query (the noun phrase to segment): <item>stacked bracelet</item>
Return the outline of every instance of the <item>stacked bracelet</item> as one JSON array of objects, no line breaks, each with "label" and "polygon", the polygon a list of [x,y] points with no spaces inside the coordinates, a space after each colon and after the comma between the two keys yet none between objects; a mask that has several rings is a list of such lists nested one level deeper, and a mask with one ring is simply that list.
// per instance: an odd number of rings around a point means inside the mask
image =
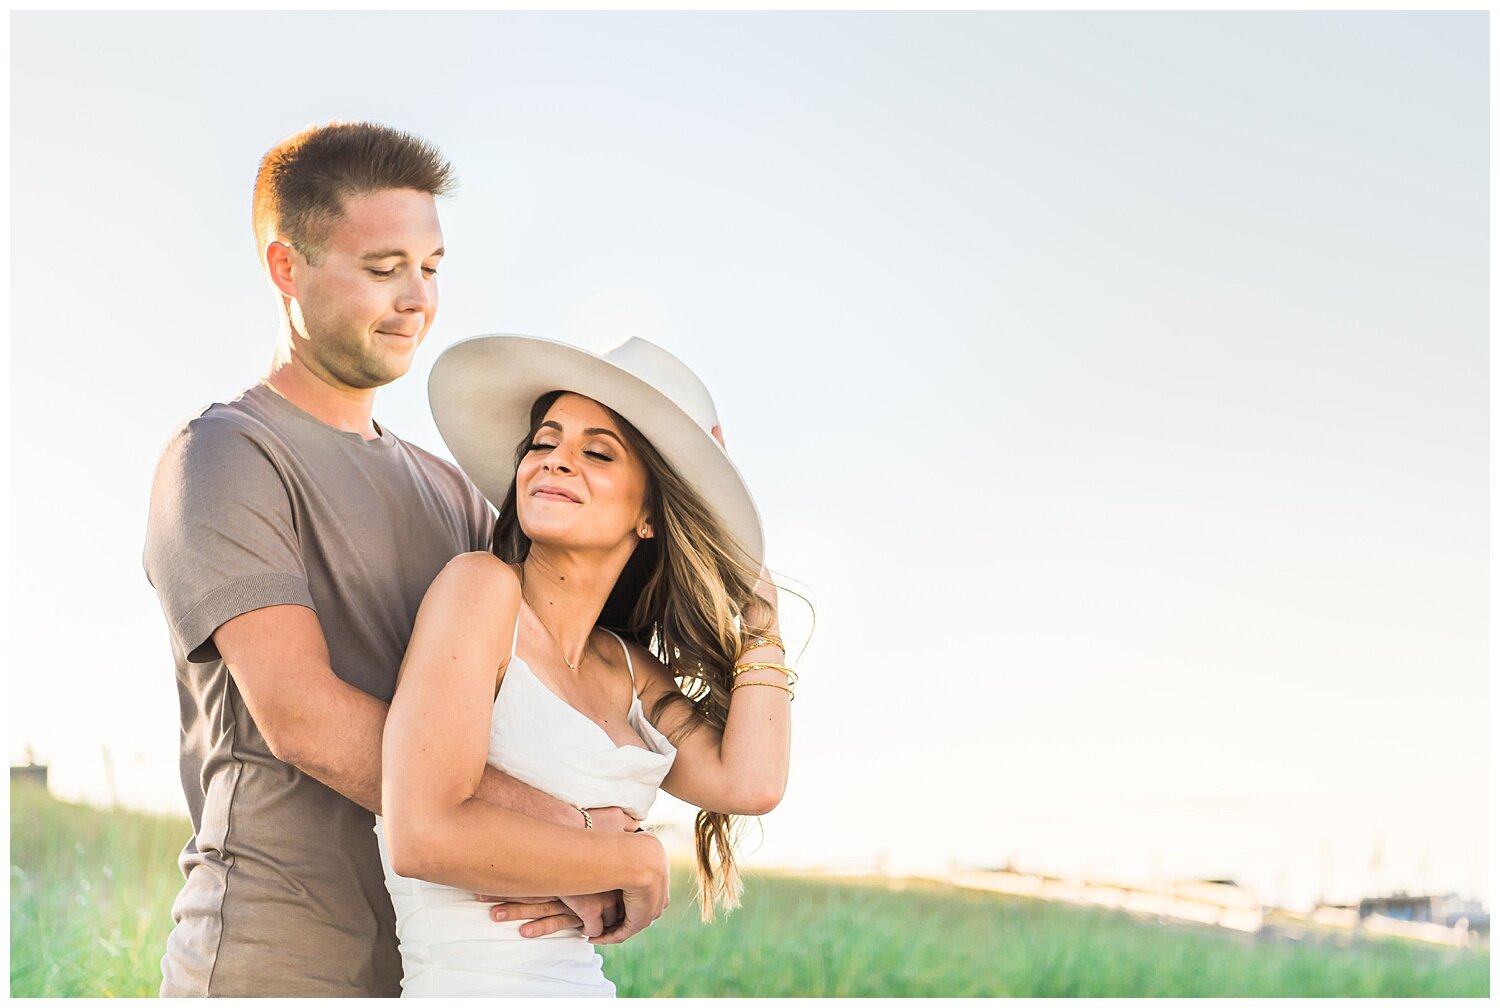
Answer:
[{"label": "stacked bracelet", "polygon": [[741,652],[741,656],[750,651],[762,647],[773,646],[785,652],[784,643],[780,637],[770,633],[764,633],[754,636],[746,642]]},{"label": "stacked bracelet", "polygon": [[755,662],[737,665],[734,671],[734,678],[746,672],[760,670],[773,670],[780,671],[788,677],[788,685],[795,685],[798,676],[793,669],[779,663]]},{"label": "stacked bracelet", "polygon": [[584,816],[584,829],[592,829],[593,825],[592,818],[587,809],[580,807],[576,807],[579,812]]},{"label": "stacked bracelet", "polygon": [[795,694],[789,685],[783,685],[778,683],[758,681],[750,681],[752,682],[739,683],[732,687],[731,692],[749,686],[767,686],[783,690],[788,693],[791,699],[795,699]]}]

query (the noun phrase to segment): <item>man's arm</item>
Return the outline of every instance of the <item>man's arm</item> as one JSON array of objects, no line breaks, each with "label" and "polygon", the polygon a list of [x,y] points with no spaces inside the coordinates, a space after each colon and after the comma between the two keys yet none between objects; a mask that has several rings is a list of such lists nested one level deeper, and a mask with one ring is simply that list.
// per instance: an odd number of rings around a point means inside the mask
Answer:
[{"label": "man's arm", "polygon": [[[388,705],[338,678],[332,671],[325,638],[315,613],[302,605],[279,605],[253,610],[228,620],[212,636],[272,754],[375,813],[381,813],[381,750]],[[523,937],[540,937],[566,927],[579,927],[591,938],[617,923],[619,895],[614,891],[523,905],[503,901],[492,915],[494,920],[538,918],[522,927]],[[583,825],[578,809],[487,765],[475,793],[475,798],[537,820],[575,827]],[[620,809],[590,809],[596,828],[633,830],[638,824]]]},{"label": "man's arm", "polygon": [[[327,645],[315,612],[299,605],[276,605],[246,612],[222,624],[212,637],[273,755],[299,769],[372,812],[381,813],[381,747],[388,705],[338,678],[332,671]],[[529,817],[568,826],[581,826],[582,816],[573,806],[487,766],[475,797]]]}]

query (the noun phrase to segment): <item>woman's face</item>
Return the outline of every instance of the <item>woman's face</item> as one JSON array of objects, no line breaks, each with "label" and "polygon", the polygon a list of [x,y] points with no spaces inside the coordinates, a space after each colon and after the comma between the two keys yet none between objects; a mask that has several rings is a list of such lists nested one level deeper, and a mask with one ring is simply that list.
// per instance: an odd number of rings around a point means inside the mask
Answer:
[{"label": "woman's face", "polygon": [[598,402],[574,393],[564,393],[553,403],[533,435],[516,473],[517,514],[522,530],[532,542],[580,548],[612,549],[627,541],[633,545],[642,527],[650,525],[644,509],[648,475],[640,457],[628,449],[615,421]]}]

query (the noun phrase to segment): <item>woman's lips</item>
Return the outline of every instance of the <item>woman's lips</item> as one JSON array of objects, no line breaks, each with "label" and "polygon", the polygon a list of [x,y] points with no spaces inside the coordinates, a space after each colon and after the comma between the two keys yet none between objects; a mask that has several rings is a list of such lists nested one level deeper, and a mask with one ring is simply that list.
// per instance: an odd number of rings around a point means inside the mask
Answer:
[{"label": "woman's lips", "polygon": [[561,491],[543,490],[537,490],[531,495],[535,497],[571,503],[581,503]]}]

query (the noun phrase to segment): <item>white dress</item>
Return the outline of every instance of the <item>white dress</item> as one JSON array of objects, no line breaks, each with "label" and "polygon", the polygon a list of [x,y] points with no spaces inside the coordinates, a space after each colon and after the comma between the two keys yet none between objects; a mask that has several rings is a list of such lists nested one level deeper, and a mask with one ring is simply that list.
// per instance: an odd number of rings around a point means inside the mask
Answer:
[{"label": "white dress", "polygon": [[[394,874],[379,816],[375,826],[388,889],[393,902],[403,967],[403,996],[615,996],[615,986],[602,974],[602,958],[576,927],[539,938],[521,938],[521,922],[494,922],[489,916],[490,904],[477,901],[473,892]],[[649,747],[617,746],[604,730],[549,689],[513,651],[492,710],[487,764],[560,799],[583,808],[618,806],[644,821],[677,751],[645,718],[639,696],[633,696],[627,720]],[[634,685],[633,664],[625,653]]]}]

